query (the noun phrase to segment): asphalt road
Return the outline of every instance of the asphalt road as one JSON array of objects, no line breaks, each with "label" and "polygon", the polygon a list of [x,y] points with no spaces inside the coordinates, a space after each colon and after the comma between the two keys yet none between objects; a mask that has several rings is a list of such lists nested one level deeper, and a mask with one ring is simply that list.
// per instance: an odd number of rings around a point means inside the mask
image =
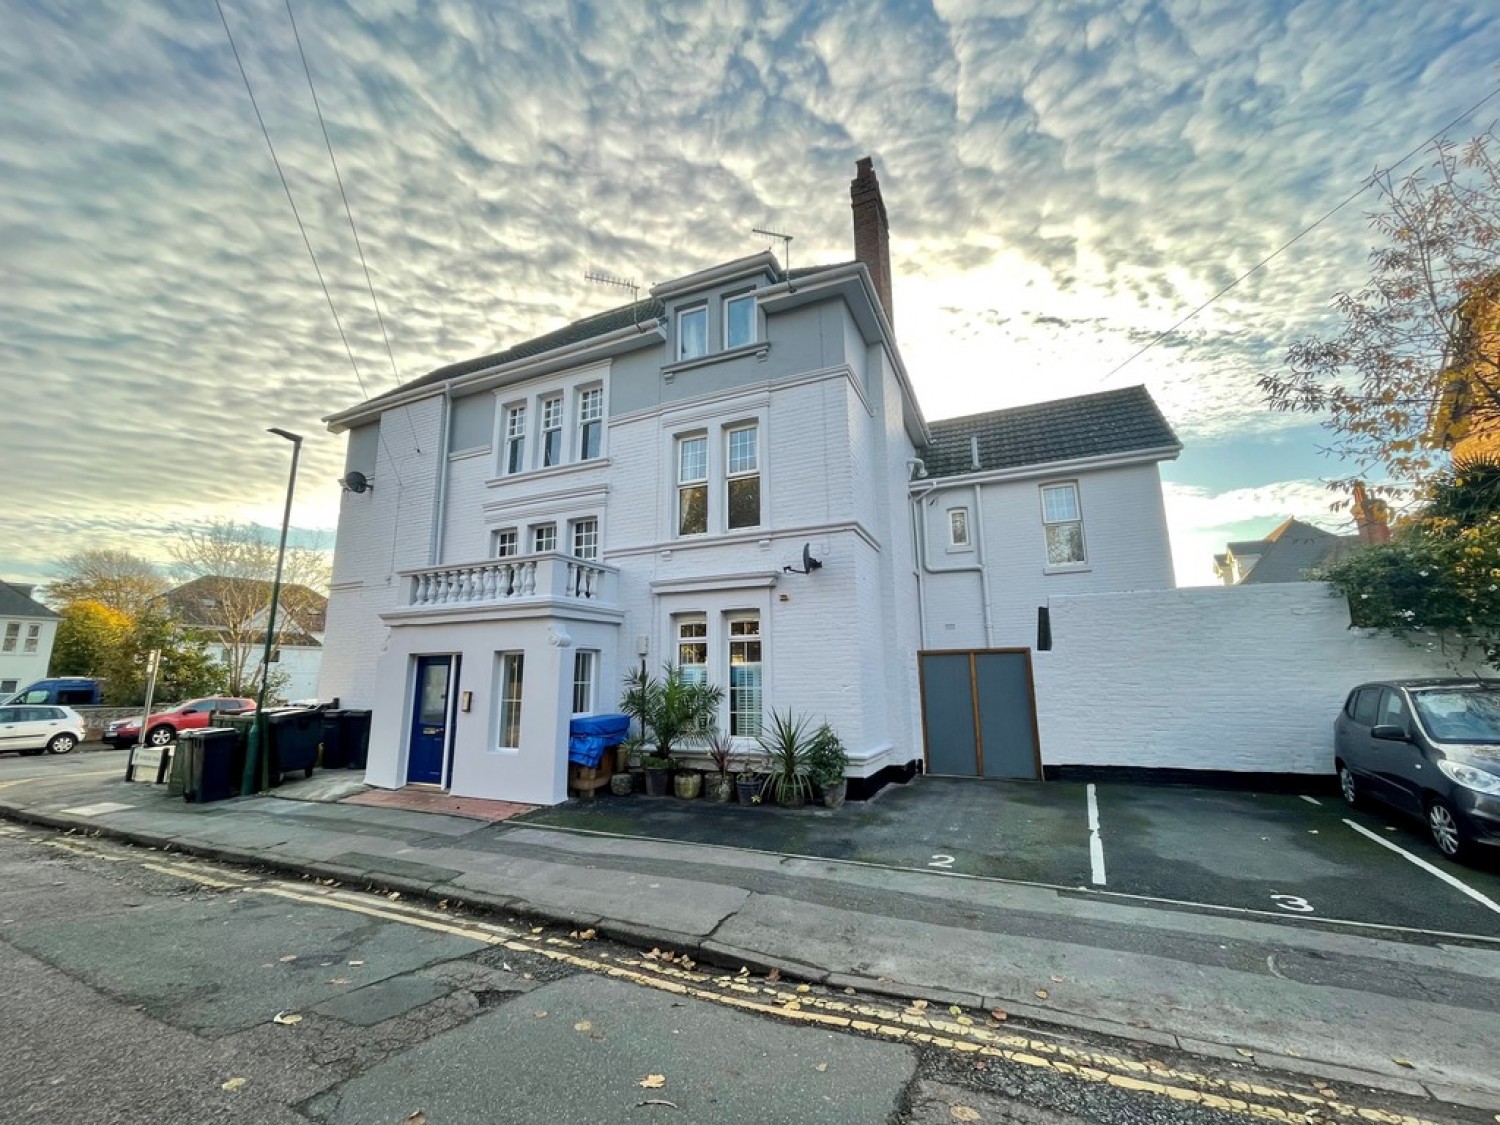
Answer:
[{"label": "asphalt road", "polygon": [[[72,835],[0,823],[0,1054],[0,1102],[6,1119],[102,1125],[118,1122],[392,1123],[545,1122],[886,1122],[920,1125],[955,1122],[1239,1122],[1289,1110],[1327,1120],[1347,1108],[1372,1121],[1492,1121],[1491,1114],[1256,1072],[1253,1089],[1238,1064],[996,1021],[988,1014],[883,1000],[689,964],[506,918],[239,869]],[[57,784],[80,767],[58,764]]]}]

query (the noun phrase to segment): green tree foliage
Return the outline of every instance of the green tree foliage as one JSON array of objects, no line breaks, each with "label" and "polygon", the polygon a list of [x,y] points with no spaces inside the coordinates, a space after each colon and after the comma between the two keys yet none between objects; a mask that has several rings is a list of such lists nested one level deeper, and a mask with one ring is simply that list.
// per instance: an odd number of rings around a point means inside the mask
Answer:
[{"label": "green tree foliage", "polygon": [[1500,657],[1500,505],[1497,500],[1500,471],[1483,467],[1461,476],[1443,475],[1430,488],[1428,505],[1414,518],[1399,527],[1390,543],[1368,547],[1326,570],[1321,576],[1348,598],[1353,625],[1380,629],[1417,643],[1443,647],[1458,665],[1495,664]]},{"label": "green tree foliage", "polygon": [[1371,278],[1361,290],[1334,298],[1342,326],[1335,334],[1299,341],[1289,349],[1285,370],[1261,377],[1260,385],[1272,409],[1315,413],[1333,436],[1330,451],[1356,465],[1353,477],[1389,478],[1387,492],[1424,484],[1446,468],[1445,445],[1462,434],[1461,416],[1500,412],[1500,335],[1492,320],[1500,300],[1500,144],[1492,130],[1461,146],[1440,142],[1428,166],[1397,182],[1387,174],[1375,177],[1385,207],[1370,219],[1383,244],[1370,253]]},{"label": "green tree foliage", "polygon": [[626,679],[626,690],[621,703],[621,711],[636,721],[642,741],[653,750],[649,758],[665,763],[670,761],[673,750],[684,742],[705,736],[711,729],[718,708],[723,698],[723,689],[715,685],[686,678],[680,666],[667,662],[661,677],[653,677],[643,668],[633,670]]},{"label": "green tree foliage", "polygon": [[169,702],[224,691],[224,669],[212,656],[202,638],[180,628],[161,612],[146,610],[139,618],[97,602],[84,600],[63,606],[49,669],[50,675],[94,677],[103,681],[106,703],[119,707],[144,703],[146,653],[155,648],[161,653],[155,697],[158,702]]},{"label": "green tree foliage", "polygon": [[49,665],[49,676],[83,676],[105,678],[114,670],[122,652],[131,644],[135,621],[129,613],[93,600],[81,600],[68,603],[62,610]]}]

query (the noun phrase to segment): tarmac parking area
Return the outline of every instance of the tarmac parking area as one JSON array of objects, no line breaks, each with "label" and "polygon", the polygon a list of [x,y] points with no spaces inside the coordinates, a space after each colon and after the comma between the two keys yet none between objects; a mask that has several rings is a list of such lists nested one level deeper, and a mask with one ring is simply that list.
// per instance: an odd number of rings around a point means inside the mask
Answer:
[{"label": "tarmac parking area", "polygon": [[515,822],[739,847],[963,876],[1011,880],[1308,921],[1337,920],[1371,926],[1500,940],[1500,856],[1479,868],[1448,862],[1428,842],[1419,823],[1379,811],[1350,811],[1338,797],[1222,790],[1174,785],[1000,781],[925,777],[839,811],[756,809],[635,796],[576,802],[531,814]]}]

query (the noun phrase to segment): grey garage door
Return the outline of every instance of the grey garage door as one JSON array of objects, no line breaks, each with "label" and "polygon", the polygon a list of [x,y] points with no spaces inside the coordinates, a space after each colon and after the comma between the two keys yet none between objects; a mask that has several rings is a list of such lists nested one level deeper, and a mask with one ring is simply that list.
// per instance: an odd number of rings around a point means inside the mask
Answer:
[{"label": "grey garage door", "polygon": [[926,769],[931,774],[1007,778],[1037,778],[1041,776],[1029,649],[926,652],[919,654]]}]

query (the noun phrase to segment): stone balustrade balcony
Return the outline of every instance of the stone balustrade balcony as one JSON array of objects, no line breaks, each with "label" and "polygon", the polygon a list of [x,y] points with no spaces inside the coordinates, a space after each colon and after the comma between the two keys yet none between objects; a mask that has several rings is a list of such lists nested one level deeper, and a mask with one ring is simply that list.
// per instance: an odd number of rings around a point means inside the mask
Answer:
[{"label": "stone balustrade balcony", "polygon": [[605,607],[616,606],[618,571],[615,567],[558,553],[547,553],[463,563],[452,563],[400,572],[407,585],[403,609],[444,609],[559,599],[577,599]]}]

